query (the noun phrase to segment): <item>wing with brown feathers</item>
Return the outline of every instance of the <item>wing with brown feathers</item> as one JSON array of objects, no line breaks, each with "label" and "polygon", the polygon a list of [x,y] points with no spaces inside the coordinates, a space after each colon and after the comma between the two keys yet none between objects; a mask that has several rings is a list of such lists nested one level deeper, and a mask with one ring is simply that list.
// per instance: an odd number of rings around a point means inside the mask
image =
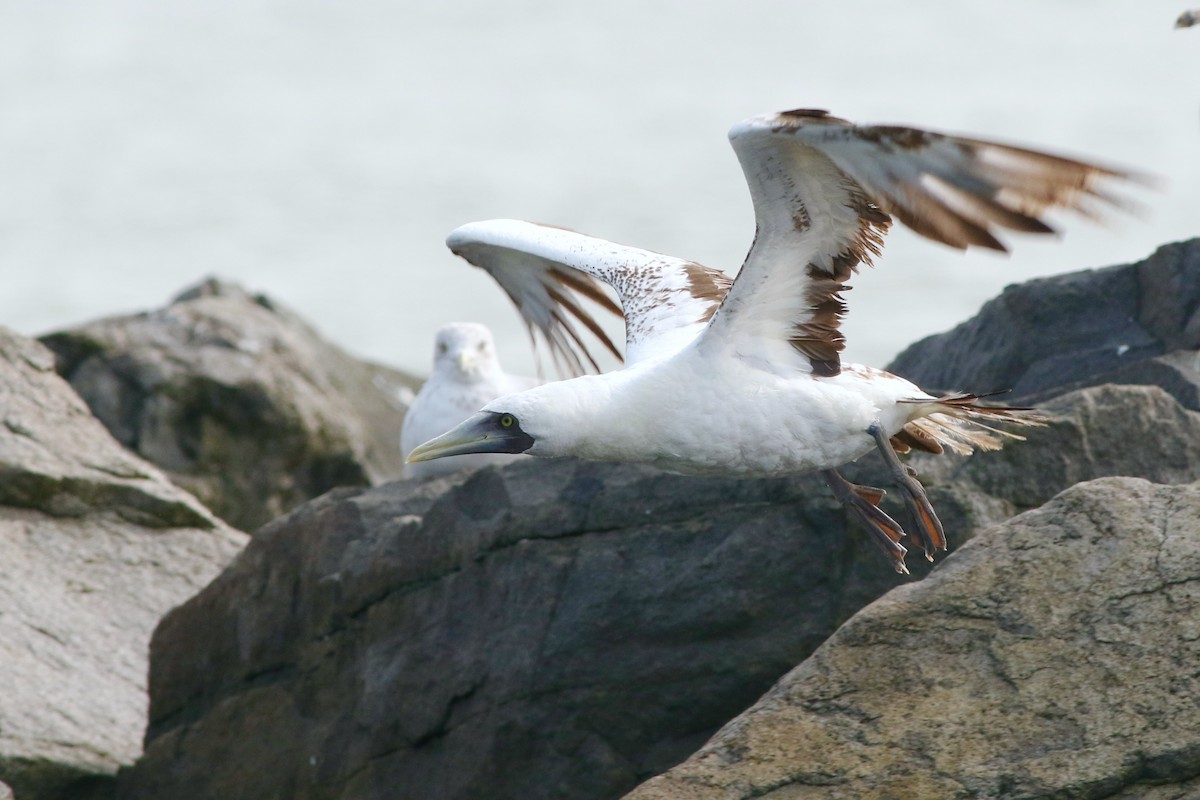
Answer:
[{"label": "wing with brown feathers", "polygon": [[973,246],[1006,251],[996,234],[999,228],[1031,233],[1053,232],[1040,215],[1049,208],[1069,209],[1094,218],[1102,208],[1121,204],[1099,186],[1104,180],[1133,177],[1116,170],[1014,146],[896,126],[857,126],[817,110],[797,110],[750,119],[734,127],[729,135],[748,182],[756,215],[757,237],[731,290],[705,336],[739,342],[739,352],[752,352],[770,363],[788,363],[819,376],[838,375],[843,341],[839,323],[846,309],[840,294],[850,276],[879,252],[893,217],[927,238],[961,249]]},{"label": "wing with brown feathers", "polygon": [[[649,357],[668,355],[692,340],[706,326],[732,282],[725,274],[689,261],[618,244],[560,228],[513,220],[492,220],[464,225],[449,234],[446,242],[451,251],[491,274],[513,300],[530,330],[542,334],[557,362],[579,375],[588,367],[599,370],[571,320],[581,322],[610,352],[621,355],[592,317],[572,299],[569,290],[576,291],[610,311],[624,315],[626,330],[626,362],[632,364]],[[620,307],[600,288],[600,280],[614,288],[620,300]]]}]

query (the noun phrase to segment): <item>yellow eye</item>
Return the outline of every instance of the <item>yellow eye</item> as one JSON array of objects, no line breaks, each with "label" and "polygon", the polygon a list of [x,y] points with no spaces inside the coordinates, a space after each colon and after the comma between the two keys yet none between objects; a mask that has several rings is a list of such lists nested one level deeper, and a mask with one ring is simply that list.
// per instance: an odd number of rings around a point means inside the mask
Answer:
[{"label": "yellow eye", "polygon": [[511,428],[516,422],[515,418],[511,415],[505,414],[499,418],[499,424],[504,428]]}]

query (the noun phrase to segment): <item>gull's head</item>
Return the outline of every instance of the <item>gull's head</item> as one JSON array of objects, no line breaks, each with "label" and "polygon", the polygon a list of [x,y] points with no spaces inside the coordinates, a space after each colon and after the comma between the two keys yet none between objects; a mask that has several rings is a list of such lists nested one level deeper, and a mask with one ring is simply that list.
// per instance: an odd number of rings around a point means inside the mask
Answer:
[{"label": "gull's head", "polygon": [[551,457],[587,454],[585,450],[598,415],[597,409],[588,401],[604,391],[600,375],[547,384],[492,400],[481,410],[446,433],[416,447],[407,457],[408,464],[451,456],[475,453],[527,453],[534,456]]},{"label": "gull's head", "polygon": [[459,322],[443,326],[436,334],[433,371],[440,375],[462,381],[478,380],[501,369],[496,354],[493,336],[489,329],[481,324]]}]

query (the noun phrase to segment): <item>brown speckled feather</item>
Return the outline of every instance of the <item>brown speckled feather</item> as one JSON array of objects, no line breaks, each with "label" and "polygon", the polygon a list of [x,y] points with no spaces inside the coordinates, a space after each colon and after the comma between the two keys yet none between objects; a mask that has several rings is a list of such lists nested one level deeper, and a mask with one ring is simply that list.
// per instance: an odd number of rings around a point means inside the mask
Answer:
[{"label": "brown speckled feather", "polygon": [[787,349],[802,357],[798,366],[817,376],[837,376],[844,344],[839,324],[846,309],[841,295],[849,278],[881,251],[884,236],[894,219],[931,239],[956,248],[976,247],[1005,251],[997,232],[1003,229],[1031,234],[1053,231],[1040,215],[1055,206],[1093,217],[1102,207],[1117,203],[1101,186],[1102,180],[1132,177],[1116,170],[1024,148],[898,126],[856,126],[819,110],[800,109],[751,119],[734,127],[729,136],[744,170],[754,204],[757,224],[755,243],[711,327],[711,335],[736,338],[762,362],[785,364]]}]

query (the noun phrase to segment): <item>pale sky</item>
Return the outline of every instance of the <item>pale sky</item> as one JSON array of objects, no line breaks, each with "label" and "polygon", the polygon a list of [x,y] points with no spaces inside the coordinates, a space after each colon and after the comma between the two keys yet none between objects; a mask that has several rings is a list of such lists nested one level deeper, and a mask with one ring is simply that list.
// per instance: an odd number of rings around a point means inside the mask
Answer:
[{"label": "pale sky", "polygon": [[965,319],[1006,284],[1039,275],[1141,259],[1161,243],[1200,235],[1200,28],[1173,30],[1182,5],[1154,0],[1017,0],[1004,3],[752,0],[737,3],[539,2],[405,4],[373,0],[326,3],[277,0],[67,0],[37,3],[0,1],[0,323],[33,335],[107,315],[151,309],[211,273],[282,300],[351,352],[421,373],[427,372],[435,328],[455,319],[482,322],[496,331],[502,359],[512,371],[532,371],[526,336],[507,300],[486,278],[444,250],[445,233],[467,220],[509,216],[547,222],[736,271],[751,239],[753,224],[745,187],[724,134],[733,123],[749,115],[795,107],[823,107],[855,121],[906,123],[1037,146],[1151,173],[1164,179],[1160,192],[1134,192],[1144,211],[1107,229],[1064,217],[1062,239],[1042,243],[1012,238],[1013,256],[963,255],[905,234],[893,234],[879,268],[855,280],[846,327],[850,357],[881,366],[905,344]]}]

